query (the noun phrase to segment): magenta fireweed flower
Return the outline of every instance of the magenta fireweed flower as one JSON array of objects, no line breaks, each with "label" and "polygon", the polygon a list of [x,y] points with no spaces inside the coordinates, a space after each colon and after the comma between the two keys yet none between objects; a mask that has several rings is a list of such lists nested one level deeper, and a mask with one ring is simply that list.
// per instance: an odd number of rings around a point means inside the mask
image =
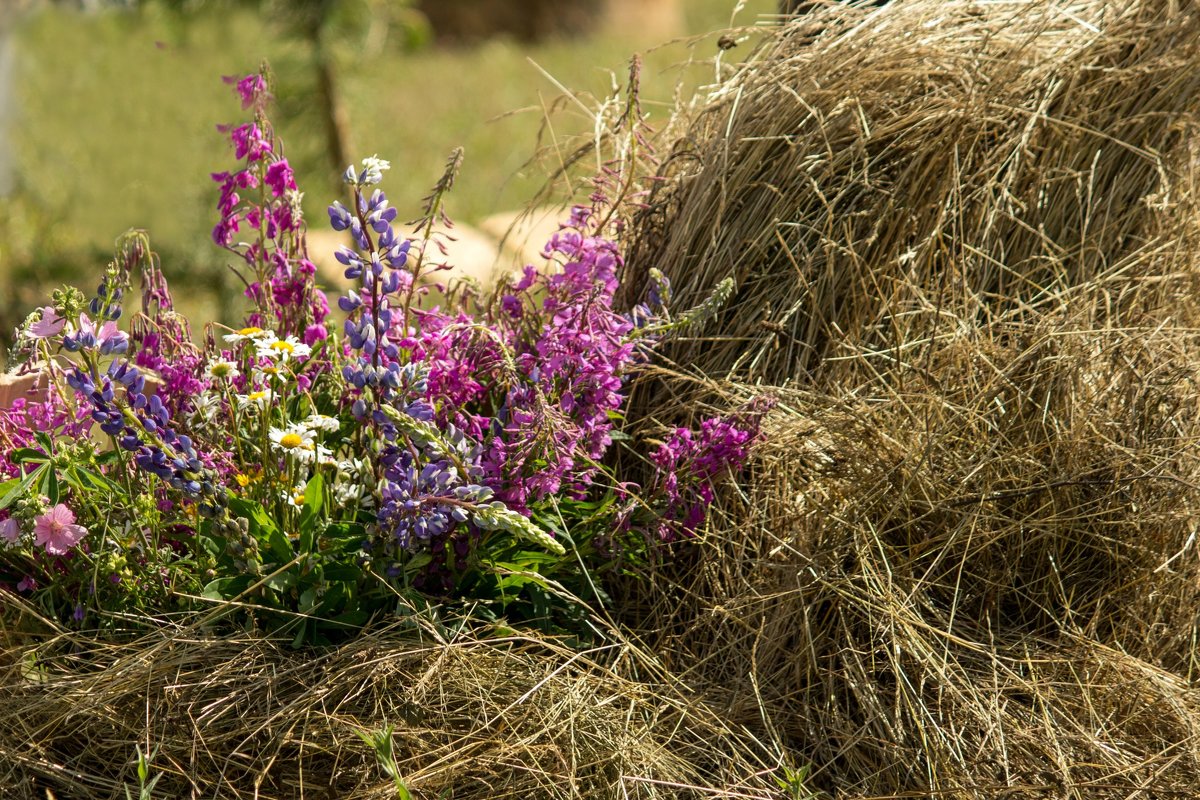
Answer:
[{"label": "magenta fireweed flower", "polygon": [[235,127],[230,132],[230,138],[235,148],[235,156],[238,160],[245,159],[251,162],[259,161],[268,153],[272,152],[272,145],[257,125],[253,123],[248,123]]},{"label": "magenta fireweed flower", "polygon": [[[328,336],[323,323],[329,309],[326,297],[314,284],[315,268],[307,258],[300,195],[290,163],[276,153],[278,148],[263,112],[268,97],[264,76],[250,75],[236,82],[244,107],[255,106],[256,122],[218,128],[229,135],[237,159],[245,163],[239,171],[213,173],[211,178],[221,186],[217,209],[220,217],[212,233],[213,242],[239,255],[248,268],[245,293],[255,306],[246,323],[272,328],[282,335],[302,336],[310,345]],[[236,240],[244,226],[252,230],[248,242]]]},{"label": "magenta fireweed flower", "polygon": [[[599,460],[611,443],[612,417],[624,402],[623,380],[639,358],[628,338],[633,323],[612,308],[622,261],[616,244],[593,231],[594,213],[590,208],[575,207],[568,223],[548,242],[545,254],[561,263],[560,271],[543,276],[530,266],[501,303],[509,325],[515,326],[511,338],[518,372],[530,378],[511,387],[496,422],[504,432],[493,440],[483,462],[488,481],[501,499],[517,508],[564,490],[580,496],[590,484],[596,469],[591,463]],[[533,340],[519,334],[527,306],[537,307],[530,294],[540,289],[545,295],[540,304],[541,326]]]},{"label": "magenta fireweed flower", "polygon": [[87,530],[81,525],[75,524],[75,514],[65,505],[60,503],[36,518],[34,530],[35,544],[42,547],[51,555],[62,555],[67,553],[86,536]]},{"label": "magenta fireweed flower", "polygon": [[711,418],[703,420],[699,432],[679,427],[649,457],[658,471],[651,493],[660,495],[666,507],[656,529],[659,537],[665,541],[675,540],[679,535],[693,536],[705,520],[708,506],[715,500],[714,483],[723,475],[740,472],[744,468],[751,446],[759,439],[762,416],[775,405],[770,399],[761,398],[751,403],[743,413],[727,418]]},{"label": "magenta fireweed flower", "polygon": [[9,408],[0,408],[0,478],[17,477],[20,473],[19,468],[9,460],[9,455],[20,448],[37,447],[34,434],[38,431],[46,431],[71,439],[84,437],[93,424],[87,407],[82,406],[71,412],[57,392],[48,392],[45,397],[37,400],[22,398],[15,399]]},{"label": "magenta fireweed flower", "polygon": [[273,196],[279,197],[289,190],[297,190],[293,172],[286,159],[281,159],[270,164],[265,172],[264,183],[271,188]]},{"label": "magenta fireweed flower", "polygon": [[223,77],[224,82],[235,86],[235,91],[241,99],[243,110],[264,104],[270,97],[266,80],[261,74],[254,73],[239,79],[234,76],[227,76]]}]

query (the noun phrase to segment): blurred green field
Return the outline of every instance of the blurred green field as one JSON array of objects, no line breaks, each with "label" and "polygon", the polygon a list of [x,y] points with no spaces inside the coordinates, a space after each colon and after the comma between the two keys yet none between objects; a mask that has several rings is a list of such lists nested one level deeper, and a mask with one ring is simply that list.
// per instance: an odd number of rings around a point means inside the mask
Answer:
[{"label": "blurred green field", "polygon": [[[267,57],[278,77],[276,125],[302,186],[308,217],[319,225],[325,205],[340,191],[324,158],[320,119],[311,106],[314,82],[310,49],[278,24],[240,6],[212,4],[185,17],[154,6],[142,11],[86,15],[51,8],[26,18],[15,30],[15,111],[9,133],[16,164],[14,191],[0,200],[0,276],[10,287],[0,317],[6,335],[54,282],[87,277],[104,262],[116,236],[131,226],[147,228],[171,280],[209,307],[230,303],[237,294],[225,271],[226,255],[209,243],[216,193],[208,174],[230,168],[232,154],[214,125],[240,120],[242,111],[221,76],[248,73]],[[352,152],[389,158],[394,166],[385,186],[397,207],[416,216],[420,200],[439,175],[447,152],[461,144],[467,159],[448,208],[452,217],[468,223],[525,204],[545,179],[545,165],[523,167],[536,150],[540,131],[561,141],[590,130],[592,122],[574,106],[560,102],[561,91],[542,69],[563,86],[598,97],[610,95],[635,51],[644,55],[643,95],[653,120],[663,120],[677,87],[685,91],[712,78],[712,65],[700,65],[718,53],[714,38],[660,47],[634,38],[611,35],[526,46],[498,39],[473,49],[423,49],[411,54],[389,42],[372,54],[346,52],[339,58],[341,91],[349,114]],[[734,0],[687,0],[688,33],[697,35],[727,26],[733,18]],[[751,0],[735,16],[745,26],[775,8],[771,0]]]}]

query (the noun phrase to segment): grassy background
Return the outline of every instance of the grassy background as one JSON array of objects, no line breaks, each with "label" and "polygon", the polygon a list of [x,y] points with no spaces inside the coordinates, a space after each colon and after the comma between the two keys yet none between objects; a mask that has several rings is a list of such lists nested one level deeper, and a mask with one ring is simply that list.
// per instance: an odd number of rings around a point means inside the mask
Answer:
[{"label": "grassy background", "polygon": [[[140,12],[85,15],[51,8],[26,18],[16,29],[15,107],[9,131],[16,163],[14,191],[0,199],[0,277],[11,285],[0,314],[6,335],[54,283],[86,278],[106,261],[114,238],[129,227],[146,227],[173,283],[206,290],[188,293],[216,305],[230,302],[235,293],[223,267],[227,256],[209,242],[217,193],[208,174],[230,168],[233,155],[214,125],[243,119],[235,97],[220,77],[253,71],[263,57],[269,59],[278,77],[276,125],[305,192],[308,217],[320,225],[323,207],[340,192],[323,157],[321,121],[310,107],[314,84],[309,47],[280,24],[234,4],[213,4],[184,17],[153,6]],[[664,45],[611,34],[580,40],[548,42],[531,47],[500,39],[472,49],[426,49],[406,54],[394,35],[373,53],[341,53],[340,87],[349,112],[352,152],[391,159],[387,191],[403,214],[416,215],[419,202],[440,173],[446,154],[457,145],[466,148],[466,162],[448,209],[456,220],[471,223],[498,211],[522,206],[544,182],[545,165],[524,167],[536,150],[549,108],[560,107],[545,130],[558,140],[590,130],[590,119],[561,101],[561,91],[541,70],[566,87],[598,97],[610,94],[634,51],[645,55],[643,93],[653,118],[664,119],[673,93],[711,79],[712,67],[696,64],[716,54],[715,38]],[[696,35],[724,27],[733,19],[734,0],[687,0],[687,34]],[[774,7],[772,0],[750,0],[736,15],[737,24],[750,24]]]}]

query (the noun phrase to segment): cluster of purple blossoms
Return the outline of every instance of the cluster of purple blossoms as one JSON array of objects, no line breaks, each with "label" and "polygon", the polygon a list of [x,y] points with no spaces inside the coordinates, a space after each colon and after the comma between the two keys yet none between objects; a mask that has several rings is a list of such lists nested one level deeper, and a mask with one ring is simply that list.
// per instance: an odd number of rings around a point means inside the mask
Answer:
[{"label": "cluster of purple blossoms", "polygon": [[407,268],[411,241],[399,237],[392,226],[397,214],[382,191],[375,188],[368,199],[362,189],[379,183],[388,163],[365,158],[363,170],[347,169],[346,179],[354,191],[354,211],[335,202],[328,208],[332,228],[350,232],[358,250],[343,248],[335,255],[345,267],[345,276],[358,284],[339,299],[339,307],[346,313],[345,334],[352,361],[343,367],[343,378],[359,393],[351,408],[356,418],[368,422],[383,442],[377,464],[381,472],[378,526],[381,535],[371,546],[375,554],[394,561],[399,552],[443,540],[468,518],[471,505],[490,498],[492,491],[471,481],[478,472],[479,448],[452,425],[434,425],[435,407],[429,400],[428,366],[415,356],[407,320],[415,280]]},{"label": "cluster of purple blossoms", "polygon": [[[611,444],[612,416],[621,406],[624,375],[639,357],[629,337],[634,325],[612,307],[623,262],[614,242],[595,233],[595,211],[578,205],[563,228],[551,238],[544,255],[560,262],[561,270],[545,276],[528,266],[522,278],[502,300],[518,372],[527,378],[511,385],[496,421],[501,431],[492,441],[484,461],[487,482],[502,500],[518,509],[563,490],[579,495],[591,484],[599,460]],[[528,316],[542,322],[539,329],[523,337],[521,322]],[[543,290],[540,313],[528,314],[533,289]]]},{"label": "cluster of purple blossoms", "polygon": [[722,476],[740,471],[745,465],[751,446],[759,439],[761,418],[774,405],[769,399],[760,399],[750,404],[746,411],[731,418],[710,418],[703,420],[699,432],[686,428],[676,428],[670,436],[650,457],[658,472],[651,494],[659,494],[665,503],[656,531],[663,541],[672,541],[681,536],[692,537],[705,520],[708,507],[715,501],[714,484]]},{"label": "cluster of purple blossoms", "polygon": [[[316,266],[307,258],[300,193],[290,163],[279,154],[264,109],[269,96],[266,77],[256,74],[234,81],[244,109],[255,108],[256,120],[234,127],[222,126],[234,146],[235,158],[246,163],[242,170],[214,173],[211,178],[221,186],[218,208],[220,218],[211,235],[215,243],[237,254],[252,271],[245,293],[260,310],[251,315],[246,324],[273,328],[283,336],[294,335],[310,346],[328,337],[324,322],[330,311],[325,293],[315,287]],[[235,237],[244,225],[254,232],[251,242],[238,242]],[[243,193],[257,192],[257,201],[243,202]]]},{"label": "cluster of purple blossoms", "polygon": [[8,408],[0,408],[0,478],[18,477],[20,468],[9,460],[9,455],[22,448],[37,448],[35,433],[39,431],[58,431],[67,439],[79,439],[85,436],[93,423],[85,408],[72,410],[56,391],[47,391],[44,396],[35,400],[22,397],[15,399]]},{"label": "cluster of purple blossoms", "polygon": [[[217,496],[218,489],[199,456],[190,437],[178,434],[171,425],[170,412],[157,394],[146,396],[146,378],[138,368],[125,359],[114,359],[102,373],[98,368],[96,359],[84,357],[87,368],[75,367],[67,375],[67,383],[90,404],[92,420],[123,449],[133,453],[135,462],[140,469],[158,477],[194,500],[206,500]],[[119,385],[124,391],[120,401],[116,391]]]}]

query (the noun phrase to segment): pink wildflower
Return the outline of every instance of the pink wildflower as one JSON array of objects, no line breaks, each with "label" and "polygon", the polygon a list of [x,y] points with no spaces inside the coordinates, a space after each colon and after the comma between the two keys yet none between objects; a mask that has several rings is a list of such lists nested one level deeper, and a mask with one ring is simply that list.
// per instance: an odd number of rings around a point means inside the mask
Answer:
[{"label": "pink wildflower", "polygon": [[55,555],[61,555],[66,553],[83,539],[87,532],[86,528],[75,523],[76,515],[65,505],[60,503],[35,520],[35,543],[45,548],[46,552]]},{"label": "pink wildflower", "polygon": [[261,74],[249,74],[239,80],[235,77],[227,76],[222,79],[227,83],[235,85],[237,93],[241,99],[243,109],[247,109],[254,105],[259,104],[268,97],[268,88],[265,80]]},{"label": "pink wildflower", "polygon": [[18,524],[16,519],[9,517],[0,522],[0,538],[11,545],[15,544],[19,541],[20,532]]},{"label": "pink wildflower", "polygon": [[42,313],[40,319],[29,327],[29,333],[33,338],[42,339],[51,337],[62,331],[65,325],[65,320],[59,316],[53,307],[48,306],[41,309]]}]

